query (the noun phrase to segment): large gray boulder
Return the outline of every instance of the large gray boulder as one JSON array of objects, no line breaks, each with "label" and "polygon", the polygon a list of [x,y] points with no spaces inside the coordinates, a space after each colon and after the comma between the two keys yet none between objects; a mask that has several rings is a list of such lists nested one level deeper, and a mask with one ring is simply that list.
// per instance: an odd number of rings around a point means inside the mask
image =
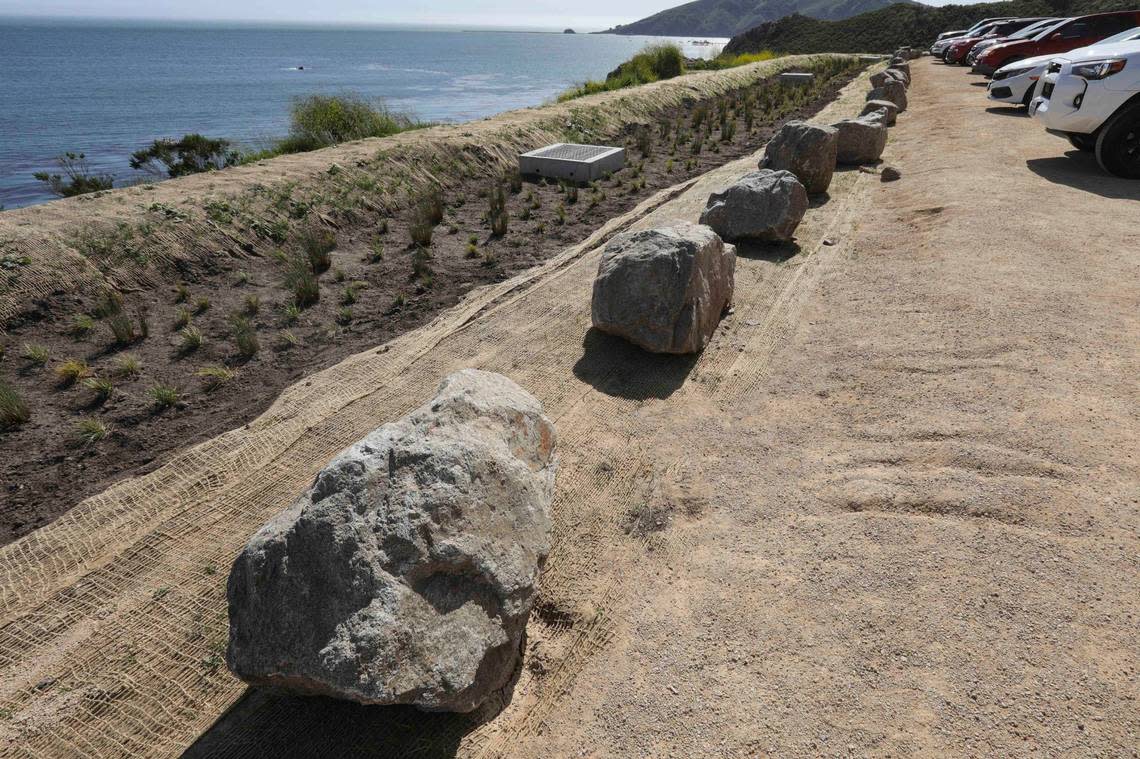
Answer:
[{"label": "large gray boulder", "polygon": [[595,329],[624,338],[648,351],[659,353],[682,354],[700,352],[710,340],[725,309],[731,304],[734,286],[735,247],[726,245],[710,227],[681,223],[671,227],[630,232],[615,237],[603,251],[593,288],[592,321]]},{"label": "large gray boulder", "polygon": [[891,126],[895,124],[897,120],[898,108],[893,102],[884,100],[869,100],[864,105],[860,114],[860,118],[871,116],[879,115],[885,126]]},{"label": "large gray boulder", "polygon": [[401,419],[382,426],[342,452],[318,474],[309,491],[255,534],[235,561],[228,582],[230,634],[226,663],[237,676],[251,684],[372,704],[412,704],[426,710],[471,711],[510,682],[515,672],[540,570],[547,555],[552,524],[549,510],[556,467],[556,434],[539,401],[504,376],[467,369],[445,378],[433,400]]},{"label": "large gray boulder", "polygon": [[892,68],[885,69],[883,73],[900,81],[908,88],[911,82],[911,78],[909,72],[896,67],[890,67]]},{"label": "large gray boulder", "polygon": [[832,125],[838,132],[837,163],[842,164],[858,164],[871,163],[879,159],[887,143],[887,128],[881,119],[869,115],[858,119],[848,119],[837,122]]},{"label": "large gray boulder", "polygon": [[829,188],[836,162],[837,134],[833,127],[809,124],[801,121],[790,121],[783,126],[769,142],[765,149],[765,154],[760,163],[760,168],[790,171],[801,181],[809,195],[825,192]]},{"label": "large gray boulder", "polygon": [[869,80],[872,87],[881,87],[886,83],[890,81],[898,81],[903,83],[904,87],[909,87],[909,77],[899,69],[889,68],[871,75]]},{"label": "large gray boulder", "polygon": [[733,242],[746,240],[765,241],[777,241],[790,240],[808,208],[808,196],[801,182],[791,172],[766,170],[751,172],[722,192],[711,194],[699,222],[712,228],[721,238]]},{"label": "large gray boulder", "polygon": [[899,112],[905,111],[907,107],[907,102],[906,87],[902,82],[896,81],[887,81],[882,85],[871,89],[866,97],[866,101],[879,100],[885,100],[895,104]]}]

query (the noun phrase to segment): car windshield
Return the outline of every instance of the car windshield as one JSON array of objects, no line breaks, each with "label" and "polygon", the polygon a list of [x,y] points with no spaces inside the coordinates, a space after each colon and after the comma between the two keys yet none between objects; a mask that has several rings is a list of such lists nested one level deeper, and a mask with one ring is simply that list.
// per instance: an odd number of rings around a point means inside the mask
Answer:
[{"label": "car windshield", "polygon": [[1098,46],[1118,42],[1130,41],[1140,39],[1140,27],[1135,27],[1099,41],[1094,44]]},{"label": "car windshield", "polygon": [[1056,18],[1042,21],[1036,22],[1013,34],[1009,35],[1009,39],[1026,39],[1032,37],[1041,31],[1047,26],[1055,25],[1057,22]]}]

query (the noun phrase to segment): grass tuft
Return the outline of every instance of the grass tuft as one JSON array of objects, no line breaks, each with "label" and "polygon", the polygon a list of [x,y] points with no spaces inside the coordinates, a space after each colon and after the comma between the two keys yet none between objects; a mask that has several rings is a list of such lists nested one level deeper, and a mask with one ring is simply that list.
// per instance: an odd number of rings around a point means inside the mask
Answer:
[{"label": "grass tuft", "polygon": [[91,377],[84,380],[83,384],[85,388],[92,391],[94,395],[94,401],[96,405],[102,404],[111,398],[114,392],[114,385],[111,379],[95,377]]},{"label": "grass tuft", "polygon": [[248,360],[257,354],[260,348],[259,342],[254,324],[248,318],[238,315],[230,318],[231,334],[240,357]]},{"label": "grass tuft", "polygon": [[175,406],[180,401],[180,392],[176,387],[162,384],[156,384],[147,391],[152,401],[153,406],[156,411],[161,411]]},{"label": "grass tuft", "polygon": [[86,418],[81,420],[77,423],[74,431],[75,443],[80,446],[88,446],[93,445],[103,439],[110,433],[111,429],[106,423],[96,418]]},{"label": "grass tuft", "polygon": [[27,422],[31,416],[29,407],[17,390],[0,379],[0,429],[9,430]]},{"label": "grass tuft", "polygon": [[61,387],[70,387],[80,380],[90,377],[92,373],[86,362],[80,359],[69,359],[57,367],[56,366],[55,372]]},{"label": "grass tuft", "polygon": [[181,337],[179,349],[180,353],[185,354],[193,353],[203,346],[205,339],[202,333],[197,327],[191,326],[187,326],[181,332]]},{"label": "grass tuft", "polygon": [[26,361],[35,366],[44,366],[50,358],[50,351],[47,347],[40,344],[30,343],[24,343],[22,351],[22,356]]},{"label": "grass tuft", "polygon": [[196,373],[197,377],[201,380],[203,390],[207,392],[213,392],[232,379],[236,376],[234,372],[220,365],[211,365],[199,369]]},{"label": "grass tuft", "polygon": [[142,370],[142,365],[140,359],[135,355],[131,353],[124,353],[118,357],[115,364],[114,371],[117,376],[124,378],[134,378],[140,375]]}]

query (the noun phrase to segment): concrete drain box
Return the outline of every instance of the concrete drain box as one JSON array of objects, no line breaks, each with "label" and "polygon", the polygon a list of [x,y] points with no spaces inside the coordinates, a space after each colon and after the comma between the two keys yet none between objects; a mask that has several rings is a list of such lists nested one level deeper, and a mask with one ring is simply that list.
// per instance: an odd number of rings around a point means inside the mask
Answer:
[{"label": "concrete drain box", "polygon": [[814,78],[814,74],[807,72],[783,72],[779,74],[778,79],[780,83],[801,86],[809,84]]},{"label": "concrete drain box", "polygon": [[556,179],[578,182],[589,182],[600,178],[608,172],[613,173],[623,168],[625,161],[625,150],[621,148],[601,146],[559,143],[519,155],[519,170],[522,175]]}]

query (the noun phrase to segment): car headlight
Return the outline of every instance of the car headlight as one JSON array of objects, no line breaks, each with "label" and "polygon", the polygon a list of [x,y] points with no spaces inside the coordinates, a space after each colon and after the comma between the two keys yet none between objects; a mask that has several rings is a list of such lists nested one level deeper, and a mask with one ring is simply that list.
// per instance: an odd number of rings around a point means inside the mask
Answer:
[{"label": "car headlight", "polygon": [[1020,76],[1031,70],[1030,68],[1021,68],[1023,69],[1002,70],[995,73],[993,77],[994,80],[1002,80]]},{"label": "car headlight", "polygon": [[1085,62],[1073,65],[1072,74],[1090,80],[1100,80],[1119,72],[1125,67],[1126,60],[1121,58]]}]

